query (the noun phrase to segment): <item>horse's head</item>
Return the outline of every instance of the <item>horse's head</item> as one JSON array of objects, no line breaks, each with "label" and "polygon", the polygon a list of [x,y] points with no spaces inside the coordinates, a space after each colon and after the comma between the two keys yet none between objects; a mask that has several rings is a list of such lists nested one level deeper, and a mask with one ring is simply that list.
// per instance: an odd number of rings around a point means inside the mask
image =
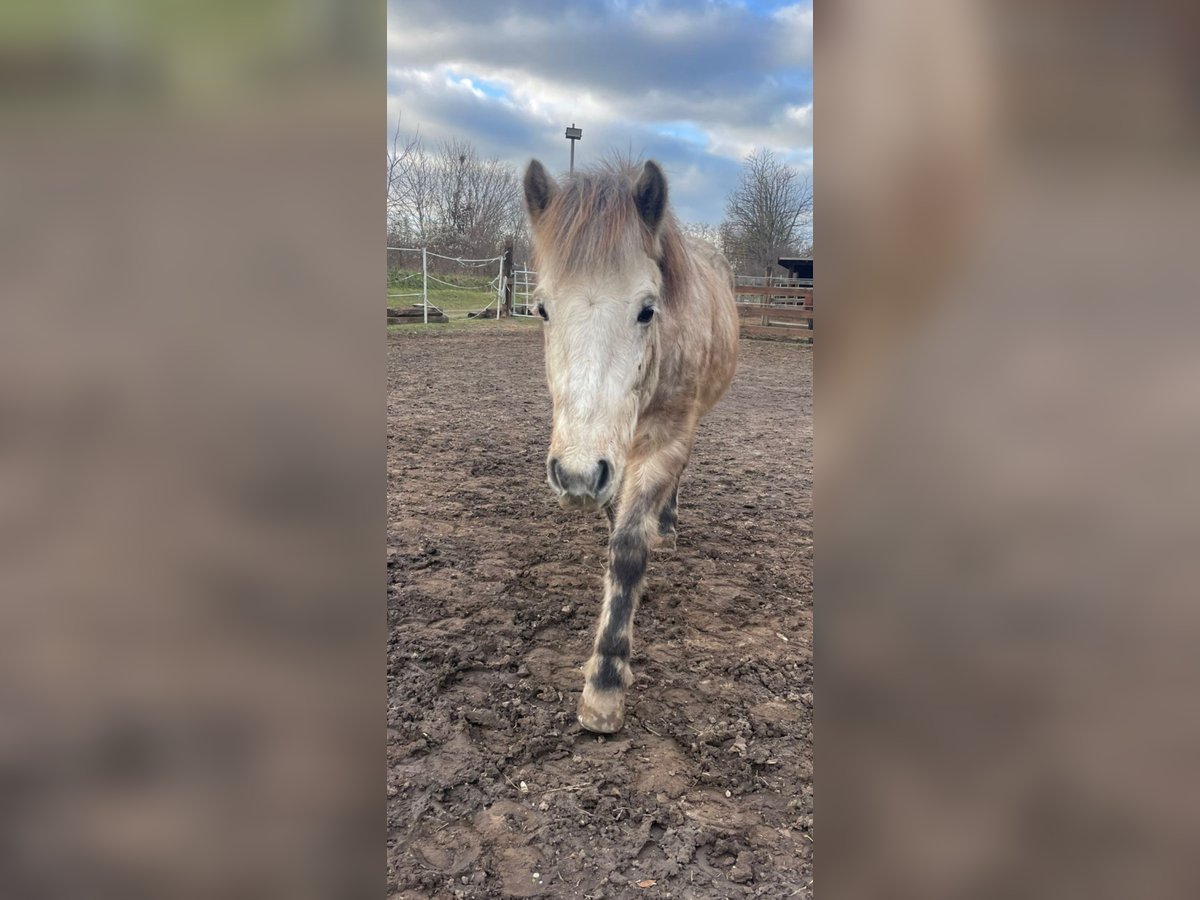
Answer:
[{"label": "horse's head", "polygon": [[531,224],[538,285],[534,294],[543,323],[547,376],[553,403],[553,432],[547,460],[548,479],[562,506],[592,508],[609,503],[620,484],[641,411],[650,403],[658,377],[659,332],[664,314],[664,281],[660,235],[666,215],[667,185],[662,170],[652,161],[634,169],[613,167],[573,175],[560,187],[536,159],[525,172],[524,191]]}]

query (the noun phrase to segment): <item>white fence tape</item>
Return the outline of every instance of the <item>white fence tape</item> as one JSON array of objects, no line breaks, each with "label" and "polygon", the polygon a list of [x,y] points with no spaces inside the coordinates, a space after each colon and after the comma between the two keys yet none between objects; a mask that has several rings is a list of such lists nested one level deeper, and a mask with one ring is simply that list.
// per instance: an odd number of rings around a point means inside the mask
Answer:
[{"label": "white fence tape", "polygon": [[[387,246],[388,251],[417,253],[422,255],[421,291],[407,293],[393,293],[389,290],[388,295],[390,299],[415,296],[422,297],[421,304],[424,308],[424,319],[427,324],[429,307],[428,295],[429,283],[433,282],[451,288],[466,291],[480,291],[495,295],[479,312],[483,312],[495,305],[499,309],[504,292],[503,255],[484,259],[474,259],[448,256],[431,252],[424,248],[411,248]],[[477,269],[495,263],[499,263],[497,274],[485,287],[473,287],[453,284],[428,273],[427,257],[433,257]],[[396,285],[417,277],[418,273],[414,272],[396,280]]]}]

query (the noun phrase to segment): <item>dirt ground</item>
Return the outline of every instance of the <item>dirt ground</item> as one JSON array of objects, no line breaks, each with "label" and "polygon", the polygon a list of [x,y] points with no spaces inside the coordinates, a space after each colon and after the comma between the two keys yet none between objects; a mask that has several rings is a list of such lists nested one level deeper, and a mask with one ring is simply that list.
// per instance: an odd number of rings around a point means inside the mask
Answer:
[{"label": "dirt ground", "polygon": [[627,725],[607,739],[580,730],[574,714],[599,606],[607,533],[605,517],[560,511],[544,481],[551,409],[544,381],[540,328],[499,324],[477,331],[388,336],[388,686],[387,739],[388,881],[390,897],[716,898],[812,896],[812,351],[798,345],[742,340],[738,374],[729,393],[703,423],[681,490],[677,552],[652,555],[645,596],[637,615]]}]

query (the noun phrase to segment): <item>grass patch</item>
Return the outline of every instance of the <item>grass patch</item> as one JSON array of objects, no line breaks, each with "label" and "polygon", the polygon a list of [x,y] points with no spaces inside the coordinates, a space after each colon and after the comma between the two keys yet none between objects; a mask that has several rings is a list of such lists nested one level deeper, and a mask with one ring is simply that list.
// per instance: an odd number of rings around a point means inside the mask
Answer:
[{"label": "grass patch", "polygon": [[[451,319],[465,318],[468,313],[483,309],[495,301],[495,289],[492,285],[494,275],[468,274],[432,274],[428,283],[428,299],[430,304],[439,308]],[[422,302],[422,278],[420,270],[390,270],[388,274],[387,305],[394,308],[404,308]]]},{"label": "grass patch", "polygon": [[443,333],[460,333],[475,330],[490,330],[495,333],[525,331],[540,325],[540,319],[525,317],[512,317],[499,320],[489,319],[470,319],[464,318],[451,318],[449,323],[387,325],[388,334],[408,335]]}]

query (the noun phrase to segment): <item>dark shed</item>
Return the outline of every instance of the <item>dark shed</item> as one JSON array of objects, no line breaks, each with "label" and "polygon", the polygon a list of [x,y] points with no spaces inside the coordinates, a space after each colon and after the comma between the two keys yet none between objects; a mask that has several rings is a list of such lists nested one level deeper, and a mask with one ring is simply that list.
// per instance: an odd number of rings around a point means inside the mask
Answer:
[{"label": "dark shed", "polygon": [[788,270],[792,278],[812,282],[813,278],[813,260],[797,258],[786,257],[778,259],[778,264],[782,267]]}]

